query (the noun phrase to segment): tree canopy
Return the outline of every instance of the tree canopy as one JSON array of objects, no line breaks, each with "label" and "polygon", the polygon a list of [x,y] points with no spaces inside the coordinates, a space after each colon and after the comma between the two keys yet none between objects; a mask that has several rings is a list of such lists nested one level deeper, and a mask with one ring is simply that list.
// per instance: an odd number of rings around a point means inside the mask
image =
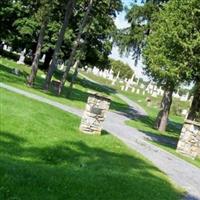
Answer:
[{"label": "tree canopy", "polygon": [[[120,30],[118,30],[118,32],[115,37],[115,40],[120,49],[121,53],[124,53],[131,54],[133,58],[137,61],[140,57],[142,53],[142,49],[144,48],[146,41],[147,36],[150,34],[151,28],[151,23],[153,22],[153,18],[154,14],[160,11],[163,6],[168,0],[145,0],[147,1],[137,1],[133,3],[131,7],[126,9],[126,18],[130,25],[130,26],[124,29]],[[138,5],[139,2],[143,4],[142,5]]]},{"label": "tree canopy", "polygon": [[200,24],[199,20],[200,12],[200,3],[196,0],[185,0],[181,1],[175,0],[168,3],[160,13],[155,16],[157,20],[152,24],[151,29],[151,33],[147,40],[147,43],[144,51],[144,55],[146,67],[146,72],[151,76],[157,81],[164,84],[168,82],[176,84],[180,82],[187,81],[196,81],[200,79],[200,59],[199,55],[200,51]]},{"label": "tree canopy", "polygon": [[147,73],[157,82],[161,84],[165,87],[172,86],[176,86],[184,82],[189,82],[194,81],[196,88],[194,93],[194,97],[190,111],[188,117],[189,119],[194,120],[199,119],[200,107],[200,56],[199,58],[200,50],[200,23],[199,19],[200,15],[200,4],[198,0],[182,0],[181,2],[177,0],[173,0],[168,3],[160,13],[155,15],[156,20],[152,23],[150,36],[147,39],[146,45],[144,51],[144,55],[146,67],[145,68]]},{"label": "tree canopy", "polygon": [[110,59],[110,67],[113,71],[115,76],[116,74],[117,76],[118,72],[120,72],[119,77],[124,78],[131,78],[134,73],[134,72],[128,64],[126,64],[119,60]]}]

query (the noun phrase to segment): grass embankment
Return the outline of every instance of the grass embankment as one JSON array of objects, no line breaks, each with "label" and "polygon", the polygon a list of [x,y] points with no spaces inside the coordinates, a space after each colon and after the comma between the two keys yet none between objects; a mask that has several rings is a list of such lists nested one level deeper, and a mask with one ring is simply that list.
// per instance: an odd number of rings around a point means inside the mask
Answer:
[{"label": "grass embankment", "polygon": [[[158,111],[161,100],[161,97],[153,97],[146,94],[145,95],[133,93],[129,91],[120,91],[120,87],[118,83],[117,85],[113,86],[117,91],[123,94],[129,98],[130,99],[137,103],[142,107],[143,107],[148,114],[148,116],[144,117],[136,118],[127,122],[127,125],[131,126],[137,129],[151,137],[152,141],[150,141],[150,142],[167,151],[185,160],[198,167],[200,167],[200,159],[198,158],[194,160],[185,156],[181,155],[181,154],[176,152],[176,145],[179,139],[180,134],[183,122],[184,122],[184,117],[175,115],[175,111],[183,109],[188,109],[190,103],[186,102],[182,102],[177,99],[173,99],[172,107],[170,115],[170,120],[166,131],[165,132],[161,132],[155,129],[154,128],[154,124]],[[89,77],[89,78],[97,81],[102,84],[105,82],[105,79],[101,77],[96,78],[94,77],[96,76],[91,73],[83,73],[84,75]],[[151,98],[151,104],[152,105],[148,106],[146,100],[147,97]],[[111,81],[107,80],[107,81],[111,86]]]},{"label": "grass embankment", "polygon": [[118,200],[142,200],[179,200],[182,192],[173,186],[165,175],[139,154],[129,149],[117,139],[111,135],[104,132],[103,136],[91,136],[80,133],[78,129],[79,127],[80,119],[70,114],[53,107],[4,90],[0,88],[1,96],[0,100],[1,106],[0,160],[0,199],[4,200],[9,199],[38,200],[65,199],[78,200],[82,199],[87,200],[99,199]]},{"label": "grass embankment", "polygon": [[[63,90],[62,96],[57,96],[52,86],[48,92],[44,93],[43,89],[44,81],[44,75],[45,77],[44,71],[38,70],[38,75],[35,81],[34,87],[30,88],[26,86],[26,78],[30,71],[30,66],[26,65],[18,65],[15,61],[1,57],[0,58],[0,81],[8,84],[34,93],[51,99],[59,102],[65,104],[75,107],[79,108],[84,109],[88,96],[90,92],[94,92],[109,97],[111,100],[111,109],[118,111],[124,111],[128,109],[128,105],[120,99],[115,95],[115,89],[106,89],[97,84],[91,82],[81,78],[78,78],[76,83],[70,96],[66,97],[69,90],[67,86],[68,82]],[[21,72],[21,76],[17,76],[11,73],[13,68],[18,68]],[[54,79],[61,79],[62,73],[57,72],[53,78]]]},{"label": "grass embankment", "polygon": [[148,114],[148,116],[138,118],[134,118],[136,119],[125,122],[130,126],[136,128],[147,135],[151,137],[151,141],[150,142],[163,149],[183,159],[200,168],[200,158],[197,158],[194,160],[181,154],[176,152],[176,148],[180,135],[183,123],[184,123],[184,118],[173,114],[170,114],[169,119],[170,119],[168,124],[167,129],[165,132],[161,132],[155,129],[154,126],[155,120],[158,112],[158,108],[156,108],[155,104],[159,104],[159,100],[155,98],[153,99],[154,106],[152,106],[148,107],[144,96],[138,96],[137,94],[129,93],[131,94],[126,93],[126,96],[133,100],[138,98],[139,99],[138,104],[139,104],[145,109]]}]

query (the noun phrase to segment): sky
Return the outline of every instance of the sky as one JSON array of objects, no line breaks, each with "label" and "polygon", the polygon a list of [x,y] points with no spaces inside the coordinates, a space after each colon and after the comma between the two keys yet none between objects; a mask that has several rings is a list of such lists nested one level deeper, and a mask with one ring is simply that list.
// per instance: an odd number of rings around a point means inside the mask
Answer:
[{"label": "sky", "polygon": [[[120,56],[118,49],[116,46],[114,46],[111,53],[110,57],[114,59],[123,61],[125,63],[129,64],[130,66],[134,71],[137,77],[142,78],[145,80],[148,80],[148,77],[143,75],[142,65],[143,67],[142,61],[139,61],[137,65],[138,66],[136,66],[134,61],[131,56],[132,55],[126,56]],[[122,12],[121,11],[117,17],[116,16],[115,23],[116,25],[119,29],[128,27],[129,25],[127,21],[125,19],[125,11]],[[125,6],[130,6],[130,4],[134,2],[134,0],[123,0],[124,7]]]}]

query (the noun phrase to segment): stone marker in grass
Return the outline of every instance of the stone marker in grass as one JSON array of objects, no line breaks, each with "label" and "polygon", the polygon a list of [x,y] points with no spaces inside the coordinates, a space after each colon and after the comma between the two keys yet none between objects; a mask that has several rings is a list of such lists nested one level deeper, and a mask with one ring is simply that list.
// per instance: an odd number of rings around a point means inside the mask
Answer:
[{"label": "stone marker in grass", "polygon": [[194,121],[186,120],[182,129],[179,141],[177,147],[177,152],[179,152],[188,156],[192,157],[193,158],[197,158],[195,157],[200,156],[200,123]]},{"label": "stone marker in grass", "polygon": [[96,134],[100,135],[101,133],[102,127],[102,123],[103,123],[105,119],[106,113],[109,109],[110,103],[110,99],[106,97],[98,95],[99,94],[90,94],[87,101],[86,108],[83,115],[81,122],[80,129],[83,132],[89,134]]}]

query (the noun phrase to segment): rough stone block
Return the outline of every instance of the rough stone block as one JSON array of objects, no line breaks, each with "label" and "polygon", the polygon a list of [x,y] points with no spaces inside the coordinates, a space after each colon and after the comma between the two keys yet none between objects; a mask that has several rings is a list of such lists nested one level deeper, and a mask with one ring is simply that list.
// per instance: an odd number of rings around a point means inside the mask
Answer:
[{"label": "rough stone block", "polygon": [[190,121],[185,121],[184,125],[182,129],[179,141],[177,147],[177,152],[179,152],[190,157],[194,158],[198,156],[200,156],[200,124],[196,122]]},{"label": "rough stone block", "polygon": [[90,134],[101,134],[102,126],[102,124],[105,119],[105,115],[106,113],[109,109],[110,103],[110,99],[107,98],[96,94],[91,94],[88,98],[87,104],[81,121],[80,130],[85,133]]}]

